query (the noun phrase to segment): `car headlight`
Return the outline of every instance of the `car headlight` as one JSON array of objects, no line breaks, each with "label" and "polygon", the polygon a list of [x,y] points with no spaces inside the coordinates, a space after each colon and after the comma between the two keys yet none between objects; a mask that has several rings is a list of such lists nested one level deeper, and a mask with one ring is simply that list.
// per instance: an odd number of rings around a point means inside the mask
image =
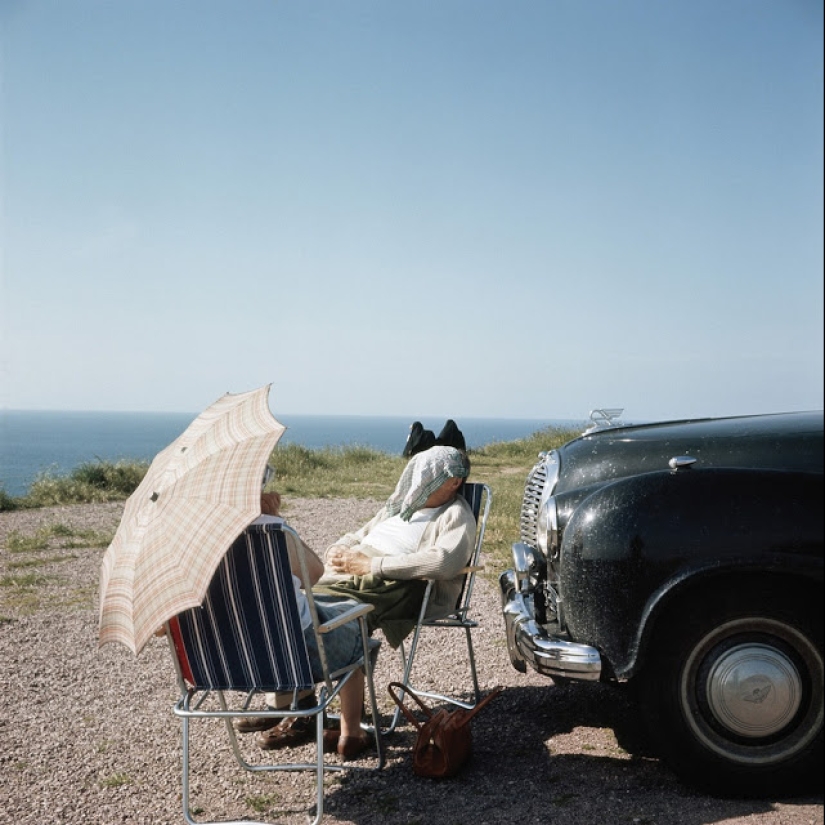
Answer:
[{"label": "car headlight", "polygon": [[558,452],[554,450],[544,454],[545,481],[538,504],[536,526],[537,530],[536,543],[546,559],[552,560],[558,552],[558,519],[556,503],[554,494],[560,473],[560,458]]},{"label": "car headlight", "polygon": [[553,495],[542,496],[538,516],[538,529],[537,542],[540,550],[548,560],[555,560],[559,552],[559,538],[558,515],[556,500]]}]

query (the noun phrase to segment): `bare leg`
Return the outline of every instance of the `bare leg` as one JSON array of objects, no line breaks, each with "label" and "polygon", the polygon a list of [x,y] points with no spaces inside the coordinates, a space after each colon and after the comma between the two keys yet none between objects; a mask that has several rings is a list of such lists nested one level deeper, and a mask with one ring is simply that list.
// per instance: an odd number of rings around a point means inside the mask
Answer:
[{"label": "bare leg", "polygon": [[337,751],[345,760],[358,757],[369,745],[370,737],[360,729],[362,717],[365,677],[363,671],[359,668],[353,674],[339,692],[341,726],[340,735],[337,742]]},{"label": "bare leg", "polygon": [[341,737],[361,737],[361,724],[362,718],[365,677],[363,671],[359,668],[353,674],[342,688],[339,695],[341,715]]}]

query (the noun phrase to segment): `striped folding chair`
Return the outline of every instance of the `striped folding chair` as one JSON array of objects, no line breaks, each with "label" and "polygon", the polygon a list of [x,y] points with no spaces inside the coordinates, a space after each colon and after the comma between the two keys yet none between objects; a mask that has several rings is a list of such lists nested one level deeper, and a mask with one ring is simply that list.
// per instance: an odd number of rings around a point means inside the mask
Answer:
[{"label": "striped folding chair", "polygon": [[[403,675],[400,681],[411,693],[469,709],[473,708],[481,698],[471,633],[478,623],[468,617],[476,573],[482,568],[479,564],[486,524],[492,499],[492,491],[487,484],[466,482],[460,490],[471,507],[475,517],[477,526],[474,547],[464,573],[463,586],[454,611],[445,617],[425,619],[433,581],[428,582],[418,619],[413,634],[408,655],[403,641],[400,646]],[[410,679],[416,653],[424,628],[450,628],[463,630],[466,638],[469,666],[473,684],[473,699],[469,702],[435,692],[419,690],[412,685]],[[387,732],[392,732],[400,721],[401,708],[397,707]]]},{"label": "striped folding chair", "polygon": [[[365,669],[370,709],[377,756],[376,770],[383,767],[384,760],[365,615],[372,606],[358,605],[325,624],[320,625],[311,592],[307,592],[324,678],[316,691],[316,704],[311,708],[297,708],[298,692],[315,687],[289,565],[286,534],[298,541],[297,534],[284,524],[250,525],[227,552],[211,582],[203,605],[180,614],[167,624],[167,633],[176,666],[181,695],[173,710],[182,722],[182,798],[185,822],[195,825],[190,800],[190,726],[194,720],[223,718],[236,760],[248,772],[311,770],[316,772],[315,825],[323,816],[323,785],[325,772],[345,769],[343,764],[325,761],[323,751],[323,721],[325,712],[352,674],[360,667]],[[243,757],[232,720],[253,716],[270,716],[274,725],[284,717],[308,716],[316,719],[315,762],[252,763]],[[324,651],[324,634],[350,620],[359,622],[364,643],[362,658],[341,671],[329,672]],[[278,710],[251,709],[252,701],[258,693],[271,691],[293,693],[293,706]],[[245,820],[243,825],[268,825]],[[224,825],[233,825],[227,820],[219,820]]]}]

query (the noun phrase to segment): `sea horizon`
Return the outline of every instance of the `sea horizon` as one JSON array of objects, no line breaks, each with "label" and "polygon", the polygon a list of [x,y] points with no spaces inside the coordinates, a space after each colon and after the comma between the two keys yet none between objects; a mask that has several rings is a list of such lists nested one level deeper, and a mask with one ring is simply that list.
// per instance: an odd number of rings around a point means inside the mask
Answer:
[{"label": "sea horizon", "polygon": [[[20,410],[0,409],[0,489],[10,496],[23,496],[40,474],[68,475],[80,464],[98,461],[148,461],[181,434],[198,414],[190,413],[59,410]],[[384,452],[401,454],[412,422],[419,421],[438,436],[448,417],[428,416],[411,417],[401,416],[278,414],[276,419],[287,428],[278,445],[297,444],[312,449],[364,446]],[[551,427],[573,428],[586,425],[585,419],[465,417],[453,417],[463,434],[469,449],[476,449],[495,442],[516,440]]]}]

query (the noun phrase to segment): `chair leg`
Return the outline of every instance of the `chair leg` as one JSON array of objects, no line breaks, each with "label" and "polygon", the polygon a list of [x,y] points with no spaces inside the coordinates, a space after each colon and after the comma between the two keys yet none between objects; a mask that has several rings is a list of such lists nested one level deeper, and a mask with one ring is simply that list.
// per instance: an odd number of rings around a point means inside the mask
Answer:
[{"label": "chair leg", "polygon": [[[182,802],[183,816],[187,825],[274,825],[270,823],[248,820],[224,820],[204,822],[200,822],[194,819],[191,808],[190,791],[191,758],[190,739],[190,718],[182,715]],[[318,782],[321,795],[317,816],[310,825],[319,825],[323,812],[323,774]],[[230,719],[225,719],[228,727],[234,733]],[[319,752],[322,758],[322,732],[320,738]],[[238,750],[236,737],[233,741],[233,749]],[[243,759],[239,758],[240,764],[247,764]]]},{"label": "chair leg", "polygon": [[324,806],[324,767],[323,736],[323,713],[316,714],[316,815],[311,825],[318,825],[322,819]]},{"label": "chair leg", "polygon": [[371,668],[366,673],[367,690],[369,695],[370,707],[370,713],[372,720],[372,732],[374,737],[378,760],[377,769],[383,769],[385,759],[382,738],[384,733],[381,729],[378,711],[378,706],[373,674]]},{"label": "chair leg", "polygon": [[[343,770],[339,765],[328,765],[324,760],[323,743],[324,713],[316,713],[316,758],[314,762],[277,765],[252,765],[243,757],[233,723],[233,717],[227,716],[223,717],[235,758],[240,765],[253,773],[272,770],[314,770],[316,778],[316,790],[315,815],[309,814],[310,825],[319,825],[323,816],[324,806],[324,778],[325,770]],[[182,725],[182,804],[184,820],[189,825],[273,825],[273,823],[247,819],[239,820],[211,820],[207,822],[200,822],[194,818],[191,808],[190,790],[191,786],[191,753],[190,734],[191,716],[184,714],[180,714]],[[228,712],[228,705],[223,691],[214,691],[222,712]]]},{"label": "chair leg", "polygon": [[478,679],[473,645],[470,627],[465,627],[466,636],[470,666],[474,689],[475,703],[476,705],[481,699],[481,692]]},{"label": "chair leg", "polygon": [[195,821],[192,817],[190,803],[190,760],[189,737],[189,728],[190,720],[186,717],[182,717],[182,800],[183,814],[185,821],[191,825],[195,825]]},{"label": "chair leg", "polygon": [[[418,644],[421,624],[416,629],[411,642],[409,656],[405,652],[405,648],[403,640],[399,647],[403,670],[403,675],[401,681],[402,684],[408,687],[410,686],[410,676],[414,661],[415,654]],[[401,715],[401,711],[400,707],[396,707],[389,727],[386,733],[393,733],[399,723]],[[400,698],[403,699],[404,695],[402,691]]]},{"label": "chair leg", "polygon": [[[233,722],[231,718],[227,717],[224,720],[232,750],[236,760],[240,766],[247,770],[251,770],[251,765],[245,760],[242,754]],[[223,711],[227,711],[228,707],[226,701],[223,691],[216,691],[220,706]]]},{"label": "chair leg", "polygon": [[[470,627],[464,626],[466,637],[469,663],[473,686],[474,696],[472,702],[463,702],[435,692],[414,691],[420,696],[447,702],[466,709],[472,709],[481,699],[481,691],[477,673],[476,663]],[[419,640],[419,634],[420,628],[417,628],[411,644],[409,656],[405,655],[404,642],[401,643],[400,649],[403,671],[402,684],[411,690],[415,690],[411,683],[410,677],[414,661],[414,656]],[[397,706],[387,732],[391,733],[395,730],[400,720],[401,709]],[[401,690],[399,697],[403,699],[404,694]]]}]

